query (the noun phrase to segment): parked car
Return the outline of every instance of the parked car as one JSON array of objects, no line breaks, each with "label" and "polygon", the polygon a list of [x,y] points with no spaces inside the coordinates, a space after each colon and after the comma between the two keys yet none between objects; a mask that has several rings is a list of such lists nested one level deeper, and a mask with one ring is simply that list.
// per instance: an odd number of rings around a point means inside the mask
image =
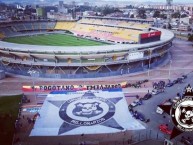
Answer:
[{"label": "parked car", "polygon": [[181,77],[182,78],[177,78],[178,83],[183,83],[184,81],[185,80]]},{"label": "parked car", "polygon": [[[159,105],[172,105],[172,101],[173,100],[169,99],[167,100],[166,100],[162,103]],[[161,114],[165,113],[163,112],[165,111],[158,106],[156,110],[156,113]]]},{"label": "parked car", "polygon": [[187,77],[187,75],[182,75],[182,78],[186,79]]},{"label": "parked car", "polygon": [[166,84],[166,87],[172,87],[174,84],[172,82],[168,82],[170,83]]},{"label": "parked car", "polygon": [[178,82],[177,78],[175,81],[174,79],[172,83],[174,84],[177,84]]},{"label": "parked car", "polygon": [[177,94],[178,95],[176,96],[181,98],[182,97],[181,93],[178,92]]},{"label": "parked car", "polygon": [[129,110],[133,108],[134,107],[130,104],[129,103],[128,108]]},{"label": "parked car", "polygon": [[134,115],[135,118],[145,122],[146,121],[144,115],[136,111],[135,110]]},{"label": "parked car", "polygon": [[136,103],[138,105],[142,105],[142,99],[138,99],[133,102]]},{"label": "parked car", "polygon": [[180,97],[176,96],[178,97],[176,97],[171,101],[174,103],[175,103],[180,100]]},{"label": "parked car", "polygon": [[144,82],[148,82],[148,80],[146,78],[143,82],[146,83]]},{"label": "parked car", "polygon": [[133,102],[129,105],[132,107],[132,108],[138,105],[136,104],[138,103]]},{"label": "parked car", "polygon": [[173,131],[168,128],[168,125],[164,124],[161,124],[159,127],[159,130],[164,133],[170,135],[171,135],[172,132]]},{"label": "parked car", "polygon": [[152,94],[148,93],[141,99],[146,100],[147,100],[151,98],[152,96]]},{"label": "parked car", "polygon": [[142,100],[140,99],[136,99],[138,100],[133,101],[130,105],[131,108],[136,107],[134,106],[142,105]]},{"label": "parked car", "polygon": [[136,116],[135,115],[134,110],[133,109],[129,109],[130,114],[131,112],[132,117]]},{"label": "parked car", "polygon": [[152,92],[153,95],[157,95],[158,94],[162,92],[156,89],[153,89]]}]

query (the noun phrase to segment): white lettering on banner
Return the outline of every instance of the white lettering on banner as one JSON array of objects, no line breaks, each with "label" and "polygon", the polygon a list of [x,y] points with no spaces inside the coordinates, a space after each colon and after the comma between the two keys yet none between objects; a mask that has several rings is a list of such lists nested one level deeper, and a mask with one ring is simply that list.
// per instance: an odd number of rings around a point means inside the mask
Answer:
[{"label": "white lettering on banner", "polygon": [[101,124],[100,123],[105,121],[105,118],[101,118],[93,121],[85,121],[71,120],[71,122],[72,124],[79,125],[89,126],[97,124]]}]

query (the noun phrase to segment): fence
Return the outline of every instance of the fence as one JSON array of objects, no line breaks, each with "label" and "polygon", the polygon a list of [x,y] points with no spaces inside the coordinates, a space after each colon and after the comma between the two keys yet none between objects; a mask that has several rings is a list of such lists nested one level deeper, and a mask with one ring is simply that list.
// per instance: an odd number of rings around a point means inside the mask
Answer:
[{"label": "fence", "polygon": [[[164,142],[165,139],[169,137],[168,136],[161,133],[161,132],[153,130],[149,130],[145,129],[147,130],[133,131],[126,131],[118,133],[108,134],[102,134],[88,135],[84,135],[66,136],[46,137],[33,137],[33,138],[28,136],[29,134],[27,133],[26,135],[23,133],[20,134],[21,144],[24,145],[40,145],[44,144],[49,145],[80,145],[81,142],[83,142],[87,145],[123,145],[134,144],[145,141],[149,140],[153,140],[161,142]],[[174,142],[175,145],[179,145],[180,144],[175,141]],[[40,141],[41,139],[41,143]]]}]

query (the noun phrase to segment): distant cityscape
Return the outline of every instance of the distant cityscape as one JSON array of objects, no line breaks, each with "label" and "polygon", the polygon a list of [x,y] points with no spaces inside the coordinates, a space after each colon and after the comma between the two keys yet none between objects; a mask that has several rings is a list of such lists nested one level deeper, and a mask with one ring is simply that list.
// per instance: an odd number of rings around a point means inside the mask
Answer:
[{"label": "distant cityscape", "polygon": [[193,145],[193,101],[191,97],[193,82],[193,0],[180,1],[176,0],[96,0],[0,0],[0,137],[0,145],[102,145],[142,145],[146,144],[151,145],[159,144],[170,145]]},{"label": "distant cityscape", "polygon": [[33,1],[33,4],[26,4],[30,1],[26,0],[21,0],[20,2],[13,0],[8,2],[13,4],[4,3],[1,0],[0,7],[0,21],[23,20],[34,20],[38,19],[39,20],[43,19],[56,20],[77,20],[81,17],[88,16],[96,16],[109,17],[128,18],[145,19],[154,21],[154,26],[164,28],[168,27],[174,30],[178,30],[178,29],[187,31],[192,29],[193,8],[193,4],[176,4],[171,0],[160,3],[155,2],[150,4],[150,2],[138,3],[122,1],[104,1],[98,0],[91,2],[86,0],[78,1],[70,1],[72,0],[64,1],[55,1],[45,0],[47,1],[41,0],[37,0]]},{"label": "distant cityscape", "polygon": [[[76,3],[81,4],[85,2],[88,2],[92,5],[100,4],[101,5],[106,4],[115,5],[119,4],[117,5],[133,4],[150,4],[148,5],[157,4],[164,4],[165,2],[165,0],[160,0],[156,1],[150,0],[140,0],[136,1],[132,0],[126,1],[128,0],[97,0],[93,1],[83,0],[74,0]],[[28,0],[19,0],[21,1],[15,0],[1,0],[0,2],[7,3],[11,4],[12,3],[32,4],[50,4],[48,5],[53,4],[53,5],[59,2],[57,1],[59,0],[36,0],[32,1]],[[185,5],[189,4],[193,4],[193,2],[191,0],[183,1],[184,2],[177,0],[176,0],[172,3],[177,4],[185,4]],[[65,3],[69,3],[72,1],[70,0],[65,0]]]}]

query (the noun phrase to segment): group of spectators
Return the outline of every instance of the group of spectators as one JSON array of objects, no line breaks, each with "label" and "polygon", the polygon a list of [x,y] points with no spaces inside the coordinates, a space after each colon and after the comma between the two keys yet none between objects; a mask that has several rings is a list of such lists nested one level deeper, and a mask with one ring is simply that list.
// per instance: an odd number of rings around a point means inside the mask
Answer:
[{"label": "group of spectators", "polygon": [[153,89],[159,90],[160,92],[164,92],[165,90],[165,81],[161,81],[157,82],[153,82]]},{"label": "group of spectators", "polygon": [[149,81],[146,79],[146,80],[138,81],[135,83],[127,83],[126,87],[129,87],[140,88],[143,86],[141,85]]}]

